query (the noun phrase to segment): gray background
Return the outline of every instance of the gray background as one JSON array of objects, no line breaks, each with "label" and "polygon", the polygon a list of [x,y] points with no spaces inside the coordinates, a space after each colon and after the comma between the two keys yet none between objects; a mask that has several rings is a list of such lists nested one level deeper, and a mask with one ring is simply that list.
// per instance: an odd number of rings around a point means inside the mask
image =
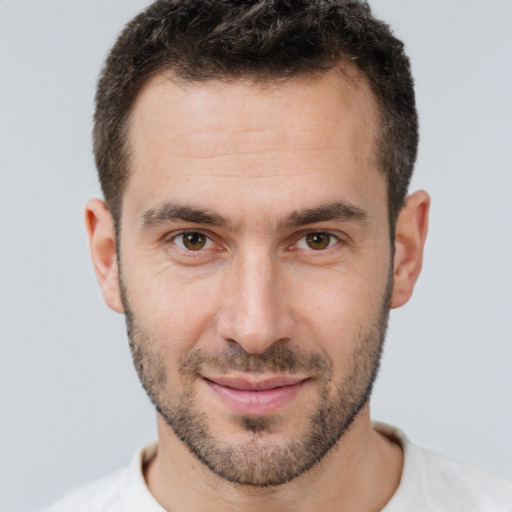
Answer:
[{"label": "gray background", "polygon": [[[123,317],[111,312],[103,303],[90,265],[82,217],[85,200],[99,194],[90,148],[91,114],[95,82],[102,60],[122,25],[148,3],[140,0],[0,0],[0,231],[1,235],[0,296],[1,331],[0,358],[0,510],[33,510],[49,503],[72,488],[129,462],[137,446],[155,437],[154,416],[133,371],[125,337]],[[374,0],[373,7],[406,43],[416,77],[422,139],[414,188],[427,188],[434,200],[424,270],[411,303],[393,312],[382,372],[373,399],[374,418],[401,426],[415,442],[479,465],[512,480],[512,329],[511,325],[512,249],[511,205],[512,123],[512,2],[508,0]]]}]

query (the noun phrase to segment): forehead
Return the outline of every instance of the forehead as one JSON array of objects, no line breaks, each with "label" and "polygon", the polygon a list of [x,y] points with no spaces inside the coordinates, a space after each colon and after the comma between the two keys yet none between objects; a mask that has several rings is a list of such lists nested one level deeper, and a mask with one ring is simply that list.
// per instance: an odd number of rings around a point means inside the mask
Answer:
[{"label": "forehead", "polygon": [[[146,84],[137,98],[129,120],[130,139],[137,144],[144,141],[139,137],[143,131],[148,135],[162,134],[162,127],[167,131],[166,142],[182,146],[183,151],[191,150],[203,156],[215,156],[215,148],[203,144],[205,139],[230,129],[232,145],[236,150],[240,148],[240,140],[261,144],[265,139],[264,134],[279,135],[301,147],[303,142],[320,147],[331,147],[342,131],[345,136],[350,132],[362,142],[367,141],[371,142],[375,119],[374,97],[366,81],[357,70],[345,66],[346,70],[334,70],[321,75],[303,76],[282,83],[249,81],[245,80],[190,82],[181,85],[168,74],[157,75]],[[247,141],[243,135],[248,132],[260,133],[262,138],[254,137]]]},{"label": "forehead", "polygon": [[[144,87],[135,104],[129,122],[130,176],[125,197],[137,202],[165,200],[180,193],[189,201],[191,192],[199,201],[216,203],[228,194],[237,195],[244,189],[248,200],[267,194],[267,201],[259,202],[268,206],[270,199],[281,200],[286,195],[306,207],[314,188],[326,192],[335,187],[343,194],[358,195],[368,188],[368,179],[382,182],[383,177],[377,170],[375,155],[376,114],[372,94],[366,81],[354,73],[347,80],[337,70],[314,77],[302,77],[279,84],[212,80],[206,82],[179,84],[163,74],[155,77]],[[346,197],[353,202],[358,197]]]}]

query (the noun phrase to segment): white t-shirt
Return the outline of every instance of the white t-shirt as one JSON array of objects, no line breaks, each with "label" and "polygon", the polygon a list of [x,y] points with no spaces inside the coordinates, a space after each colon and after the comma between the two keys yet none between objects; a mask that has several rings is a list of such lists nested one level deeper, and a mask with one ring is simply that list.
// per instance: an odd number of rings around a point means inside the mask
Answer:
[{"label": "white t-shirt", "polygon": [[[404,465],[399,487],[382,512],[512,512],[512,485],[476,467],[456,461],[440,454],[413,445],[401,431],[393,427],[380,423],[374,423],[377,430],[399,442],[404,452]],[[155,455],[157,447],[156,443],[140,450],[129,466],[72,492],[57,503],[43,512],[165,512],[152,495],[146,485],[142,470],[143,465]]]}]

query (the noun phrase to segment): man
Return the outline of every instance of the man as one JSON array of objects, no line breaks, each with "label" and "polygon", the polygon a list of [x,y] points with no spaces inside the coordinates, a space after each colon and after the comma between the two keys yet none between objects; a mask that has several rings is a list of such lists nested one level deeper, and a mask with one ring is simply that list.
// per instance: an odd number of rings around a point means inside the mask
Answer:
[{"label": "man", "polygon": [[365,3],[337,1],[173,1],[156,2],[127,26],[110,53],[98,85],[93,149],[106,202],[93,200],[87,204],[86,217],[94,266],[105,300],[113,310],[125,313],[133,358],[141,381],[158,412],[158,444],[143,449],[130,467],[71,494],[50,510],[130,511],[193,510],[306,510],[393,511],[512,510],[512,487],[483,472],[415,447],[395,428],[370,422],[369,399],[379,366],[389,311],[408,302],[420,270],[428,222],[429,196],[422,191],[406,196],[418,144],[413,84],[403,47],[386,25],[374,19]]}]

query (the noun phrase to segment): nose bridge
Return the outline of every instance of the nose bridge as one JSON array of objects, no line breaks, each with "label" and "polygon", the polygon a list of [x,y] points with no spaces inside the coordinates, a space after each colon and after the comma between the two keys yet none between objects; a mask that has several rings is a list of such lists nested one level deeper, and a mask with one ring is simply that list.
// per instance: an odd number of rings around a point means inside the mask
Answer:
[{"label": "nose bridge", "polygon": [[284,300],[282,286],[283,282],[282,275],[283,270],[277,258],[274,258],[270,249],[263,245],[252,245],[238,254],[233,262],[231,274],[225,288],[225,307],[219,320],[219,333],[225,340],[234,341],[243,347],[248,353],[261,353],[271,346],[274,342],[287,339],[291,336],[292,322]]}]

